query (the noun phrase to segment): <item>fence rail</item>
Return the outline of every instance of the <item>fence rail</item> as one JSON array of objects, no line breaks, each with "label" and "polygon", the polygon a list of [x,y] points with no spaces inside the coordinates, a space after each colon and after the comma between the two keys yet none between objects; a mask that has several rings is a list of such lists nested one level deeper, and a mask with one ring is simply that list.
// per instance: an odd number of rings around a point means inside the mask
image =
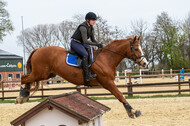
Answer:
[{"label": "fence rail", "polygon": [[[125,76],[121,76],[118,78],[127,78],[129,79],[129,83],[124,84],[120,85],[117,85],[118,88],[126,88],[127,90],[127,92],[122,92],[124,95],[133,96],[133,94],[145,94],[162,93],[177,93],[181,94],[181,92],[190,92],[190,80],[188,81],[181,81],[180,78],[180,74],[168,74],[164,76],[178,76],[178,82],[172,82],[154,83],[150,83],[136,84],[132,84],[131,79],[137,77],[159,77],[163,75],[144,75],[138,76],[140,75],[131,76],[133,75]],[[48,81],[63,81],[63,79],[53,79],[49,80],[46,80],[41,82],[42,84],[40,89],[37,90],[40,91],[41,91],[41,95],[35,96],[31,96],[31,98],[38,98],[47,97],[51,95],[44,95],[44,91],[62,90],[75,90],[81,92],[81,90],[84,90],[84,94],[88,96],[98,96],[113,95],[110,93],[90,93],[92,94],[87,93],[87,90],[96,89],[100,89],[104,88],[100,86],[98,87],[87,88],[83,86],[70,87],[52,88],[43,88],[43,83],[47,82]],[[174,86],[178,87],[178,90],[171,90],[153,91],[139,91],[135,92],[133,91],[133,87],[148,87],[146,86],[151,87],[151,86],[154,87],[161,86],[165,87],[170,86]],[[0,97],[1,100],[8,99],[14,99],[17,97],[5,97],[5,93],[18,92],[20,91],[18,90],[4,90],[4,84],[17,82],[19,81],[3,82],[4,81],[0,82],[1,86],[1,88],[0,92],[2,95],[2,97]],[[182,86],[189,86],[189,89],[181,89]],[[187,74],[183,74],[186,75],[190,75],[189,73]]]}]

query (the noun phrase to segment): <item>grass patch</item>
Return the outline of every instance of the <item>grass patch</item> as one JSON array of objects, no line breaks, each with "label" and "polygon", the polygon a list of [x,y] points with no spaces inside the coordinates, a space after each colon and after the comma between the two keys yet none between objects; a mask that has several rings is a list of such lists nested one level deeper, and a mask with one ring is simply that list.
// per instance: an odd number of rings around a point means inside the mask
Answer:
[{"label": "grass patch", "polygon": [[[190,94],[179,94],[175,95],[160,95],[146,96],[136,96],[130,97],[132,96],[128,97],[130,96],[125,96],[126,99],[133,99],[148,98],[163,98],[178,97],[190,97]],[[94,96],[90,97],[91,99],[96,100],[108,100],[117,99],[114,97],[95,97]],[[47,98],[42,98],[38,99],[30,100],[27,102],[41,102],[45,100]],[[0,100],[0,103],[15,103],[15,100],[3,100],[5,101]]]},{"label": "grass patch", "polygon": [[[45,100],[47,98],[42,98],[38,99],[30,100],[27,102],[41,102]],[[15,100],[0,100],[0,103],[15,103]]]},{"label": "grass patch", "polygon": [[104,100],[117,99],[114,97],[90,97],[91,99],[96,100]]},{"label": "grass patch", "polygon": [[[160,98],[175,97],[190,97],[190,94],[179,94],[175,95],[160,95],[146,96],[132,96],[134,97],[129,96],[125,96],[126,99],[132,99],[147,98]],[[117,99],[114,97],[90,97],[91,99],[96,100],[104,100]]]}]

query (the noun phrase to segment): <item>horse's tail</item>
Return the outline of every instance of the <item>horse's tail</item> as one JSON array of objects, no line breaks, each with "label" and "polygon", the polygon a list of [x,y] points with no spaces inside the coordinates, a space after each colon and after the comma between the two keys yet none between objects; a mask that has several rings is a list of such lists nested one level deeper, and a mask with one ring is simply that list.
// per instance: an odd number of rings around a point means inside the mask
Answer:
[{"label": "horse's tail", "polygon": [[[32,71],[31,59],[33,55],[37,50],[36,48],[35,50],[33,50],[29,57],[27,61],[27,66],[26,64],[27,70],[27,74],[30,74]],[[39,82],[37,81],[32,83],[31,83],[27,86],[32,87],[30,86],[34,87],[29,90],[34,92],[29,96],[31,96],[38,90],[39,86]],[[32,85],[31,86],[31,84],[32,84]]]},{"label": "horse's tail", "polygon": [[31,59],[33,55],[37,50],[36,48],[35,50],[33,50],[29,57],[27,61],[27,67],[26,65],[27,69],[27,74],[30,74],[32,71]]}]

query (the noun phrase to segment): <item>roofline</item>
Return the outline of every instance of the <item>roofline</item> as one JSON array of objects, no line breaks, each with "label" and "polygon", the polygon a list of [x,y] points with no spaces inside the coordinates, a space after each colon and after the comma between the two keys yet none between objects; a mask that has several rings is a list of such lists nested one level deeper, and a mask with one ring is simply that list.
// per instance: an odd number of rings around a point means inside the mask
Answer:
[{"label": "roofline", "polygon": [[11,53],[7,51],[0,49],[0,51],[6,52],[4,53],[0,53],[0,56],[15,56],[22,57],[16,54],[12,53]]},{"label": "roofline", "polygon": [[[88,120],[92,120],[99,116],[104,114],[104,113],[109,111],[112,109],[108,107],[103,104],[100,103],[95,100],[91,99],[85,95],[81,94],[82,95],[87,98],[99,104],[100,104],[108,109],[109,110],[105,111],[102,113],[92,118],[89,118],[85,116],[79,114],[79,115],[84,117],[88,119]],[[53,95],[47,98],[50,99],[59,104],[60,103],[53,99],[56,98],[57,98],[69,95],[72,94],[79,93],[81,92],[75,91],[74,92],[64,93],[65,94],[55,95],[53,97]],[[67,108],[71,110],[71,109],[65,106],[65,108]],[[76,113],[75,111],[72,112]],[[62,106],[63,106],[63,105],[62,104]],[[77,113],[77,114],[78,114],[79,113]]]},{"label": "roofline", "polygon": [[[58,95],[53,95],[47,98],[51,99],[58,98],[64,96],[71,95],[69,94],[81,93],[77,91],[73,91],[73,92],[66,93]],[[87,98],[94,101],[95,102],[102,105],[110,110],[112,109],[108,107],[103,104],[96,101],[97,100],[92,99],[87,96],[83,94],[80,94]]]},{"label": "roofline", "polygon": [[[66,96],[72,94],[79,93],[81,92],[75,91],[67,93],[56,95],[52,95],[48,97],[48,99],[52,99],[61,97]],[[81,95],[82,95],[82,94],[81,93]]]},{"label": "roofline", "polygon": [[[25,117],[26,117],[34,111],[44,105],[49,101],[46,100],[38,104],[31,109],[27,111],[23,114],[12,121],[10,122],[12,126],[13,125],[19,125],[22,120],[25,120],[23,122],[27,120]],[[36,112],[36,114],[37,114],[37,113]]]},{"label": "roofline", "polygon": [[[47,97],[50,99],[58,98],[64,96],[71,95],[69,94],[81,93],[77,91],[73,91],[73,92],[66,93],[58,95],[54,95]],[[87,98],[94,101],[95,102],[102,105],[110,110],[112,109],[108,107],[103,104],[100,103],[95,100],[94,100],[83,94],[80,94]]]}]

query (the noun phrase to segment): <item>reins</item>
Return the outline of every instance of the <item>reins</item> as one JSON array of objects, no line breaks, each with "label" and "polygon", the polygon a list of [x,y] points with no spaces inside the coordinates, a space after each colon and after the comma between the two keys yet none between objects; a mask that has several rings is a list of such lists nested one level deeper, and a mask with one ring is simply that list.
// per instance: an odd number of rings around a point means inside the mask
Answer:
[{"label": "reins", "polygon": [[[139,64],[143,59],[144,57],[144,55],[138,57],[135,55],[135,51],[139,51],[137,50],[135,50],[133,49],[132,40],[130,40],[130,45],[131,53],[131,57],[128,59],[131,59],[135,62],[137,62],[137,60],[138,59],[142,57],[143,57],[140,61],[138,61]],[[101,48],[98,52],[96,56],[93,61],[93,64],[97,58],[103,50],[106,50],[116,54],[124,57],[125,58],[127,58],[127,56],[123,54],[119,53],[109,49],[103,48]],[[133,59],[133,57],[134,55],[135,59]]]}]

